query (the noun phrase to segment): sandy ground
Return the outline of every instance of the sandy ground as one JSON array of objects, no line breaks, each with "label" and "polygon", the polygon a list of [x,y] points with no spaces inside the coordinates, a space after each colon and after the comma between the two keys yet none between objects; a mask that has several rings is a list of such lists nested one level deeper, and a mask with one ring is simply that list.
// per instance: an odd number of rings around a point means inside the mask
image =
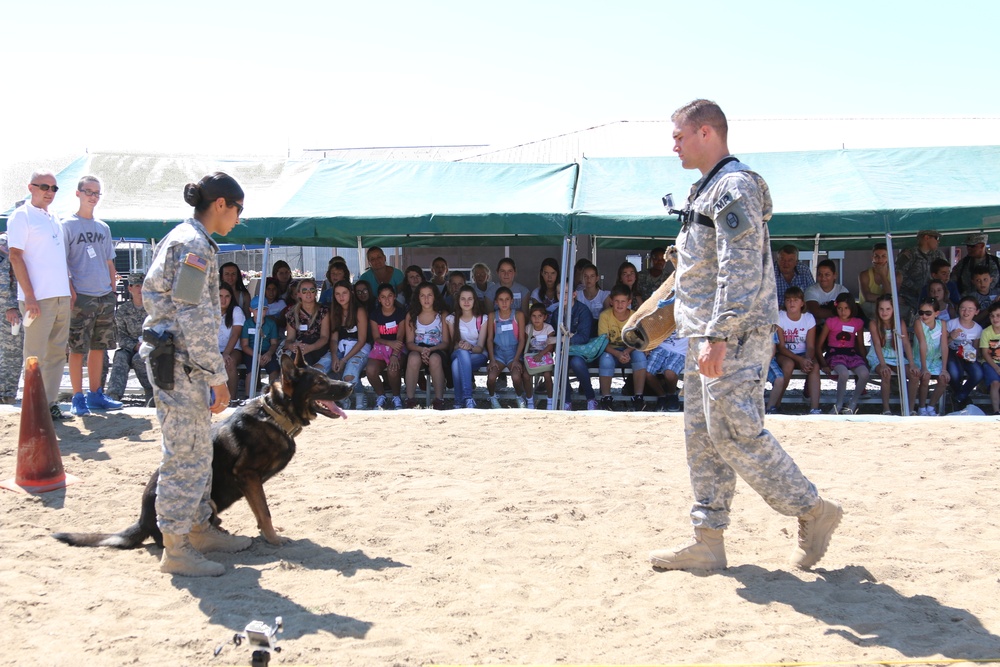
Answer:
[{"label": "sandy ground", "polygon": [[[0,490],[0,589],[4,635],[0,663],[23,665],[249,665],[250,649],[231,640],[249,622],[282,616],[286,627],[271,665],[578,664],[857,663],[1000,658],[998,471],[995,418],[769,417],[770,427],[825,496],[842,500],[846,515],[826,557],[812,573],[788,568],[797,522],[774,512],[741,482],[727,539],[730,569],[714,574],[652,571],[645,554],[685,538],[690,497],[680,415],[495,411],[351,412],[349,420],[320,420],[298,438],[299,452],[286,471],[266,485],[273,517],[291,543],[276,549],[258,537],[246,553],[211,556],[228,566],[224,577],[205,579],[175,578],[158,572],[159,550],[151,543],[133,551],[71,548],[48,537],[52,531],[120,530],[136,519],[142,488],[159,459],[159,430],[151,409],[73,419],[56,426],[66,470],[85,481],[60,491],[30,497]],[[0,413],[0,480],[14,475],[20,413],[6,406]],[[222,515],[232,532],[256,535],[255,521],[244,502]]]}]

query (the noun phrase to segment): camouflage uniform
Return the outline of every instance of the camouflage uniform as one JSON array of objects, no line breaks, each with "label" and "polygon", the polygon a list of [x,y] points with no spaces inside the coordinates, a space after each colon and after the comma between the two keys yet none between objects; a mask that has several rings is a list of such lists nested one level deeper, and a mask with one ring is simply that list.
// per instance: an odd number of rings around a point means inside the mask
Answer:
[{"label": "camouflage uniform", "polygon": [[931,278],[931,263],[939,259],[947,259],[939,248],[926,253],[917,248],[904,249],[898,256],[895,263],[896,270],[902,276],[902,281],[899,286],[899,295],[904,307],[901,314],[905,319],[909,319],[909,315],[918,308],[920,292],[927,286]]},{"label": "camouflage uniform", "polygon": [[119,401],[126,391],[129,369],[134,370],[138,381],[144,390],[147,398],[153,396],[153,390],[148,377],[145,361],[135,350],[142,336],[143,323],[147,315],[145,308],[137,306],[129,299],[118,306],[115,315],[115,323],[118,348],[115,352],[108,383],[107,396]]},{"label": "camouflage uniform", "polygon": [[[679,336],[690,338],[685,369],[685,434],[690,474],[695,500],[691,513],[694,526],[713,529],[727,528],[737,473],[777,511],[788,516],[802,516],[819,502],[817,491],[763,424],[763,377],[773,350],[772,332],[777,320],[777,301],[767,222],[771,216],[772,206],[768,187],[761,177],[736,160],[724,163],[708,182],[703,179],[692,186],[688,201],[692,211],[701,217],[684,225],[676,242],[678,253],[675,314]],[[697,361],[700,346],[707,337],[728,339],[721,378],[701,378]]]},{"label": "camouflage uniform", "polygon": [[[193,525],[205,522],[211,515],[210,498],[213,453],[210,433],[209,386],[224,385],[228,379],[217,342],[220,321],[219,279],[216,255],[218,247],[198,220],[188,219],[173,229],[157,246],[142,289],[144,305],[148,314],[143,327],[172,334],[176,350],[173,390],[154,389],[157,416],[161,424],[163,453],[156,498],[157,523],[163,533],[187,534]],[[139,352],[147,361],[152,347],[144,341]]]},{"label": "camouflage uniform", "polygon": [[18,310],[17,291],[17,284],[10,266],[7,233],[0,233],[0,401],[11,402],[16,398],[21,372],[23,368],[23,326],[16,337],[11,332],[11,328],[5,317],[6,312],[10,309]]}]

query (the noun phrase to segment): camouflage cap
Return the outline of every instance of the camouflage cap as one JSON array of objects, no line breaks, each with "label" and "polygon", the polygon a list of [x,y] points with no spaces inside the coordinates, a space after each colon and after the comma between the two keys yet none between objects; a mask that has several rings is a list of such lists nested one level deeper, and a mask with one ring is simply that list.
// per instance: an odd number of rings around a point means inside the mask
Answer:
[{"label": "camouflage cap", "polygon": [[920,230],[917,234],[917,238],[918,240],[925,236],[931,236],[935,238],[940,239],[940,233],[935,230],[930,230],[926,229],[924,230]]},{"label": "camouflage cap", "polygon": [[128,282],[129,286],[141,286],[145,279],[145,274],[140,272],[138,273],[133,273],[129,274],[128,278]]},{"label": "camouflage cap", "polygon": [[972,246],[980,244],[984,244],[988,243],[988,235],[984,233],[974,233],[967,235],[965,241],[965,245]]}]

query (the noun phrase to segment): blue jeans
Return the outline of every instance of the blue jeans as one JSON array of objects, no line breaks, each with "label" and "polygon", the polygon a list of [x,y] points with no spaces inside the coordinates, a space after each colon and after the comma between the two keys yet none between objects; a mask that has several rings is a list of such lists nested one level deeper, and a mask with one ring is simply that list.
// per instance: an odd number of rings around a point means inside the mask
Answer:
[{"label": "blue jeans", "polygon": [[[600,358],[599,365],[599,377],[612,377],[616,367],[624,367],[617,362],[617,359],[607,352],[603,352]],[[638,370],[644,370],[646,367],[646,355],[642,351],[636,350],[632,350],[630,354],[630,365],[633,371]],[[621,352],[625,348],[614,348]]]},{"label": "blue jeans", "polygon": [[[579,390],[583,392],[587,400],[592,400],[596,399],[596,395],[592,385],[588,365],[585,359],[581,356],[569,356],[569,371],[579,382]],[[568,393],[568,397],[571,390],[567,382]]]},{"label": "blue jeans", "polygon": [[[364,374],[362,372],[367,362],[369,354],[371,350],[371,345],[365,344],[361,350],[347,361],[340,375],[340,379],[351,377],[354,379],[349,381],[353,384],[355,391],[360,387],[361,379]],[[343,357],[338,349],[338,357],[343,359]]]},{"label": "blue jeans", "polygon": [[983,379],[984,375],[983,365],[978,362],[972,362],[955,358],[956,352],[950,351],[947,370],[951,378],[950,384],[953,391],[958,398],[963,399],[967,398]]},{"label": "blue jeans", "polygon": [[488,359],[486,354],[480,353],[473,353],[467,350],[457,349],[452,352],[451,359],[452,374],[456,404],[462,407],[465,401],[472,398],[474,386],[473,377],[473,371],[485,365]]}]

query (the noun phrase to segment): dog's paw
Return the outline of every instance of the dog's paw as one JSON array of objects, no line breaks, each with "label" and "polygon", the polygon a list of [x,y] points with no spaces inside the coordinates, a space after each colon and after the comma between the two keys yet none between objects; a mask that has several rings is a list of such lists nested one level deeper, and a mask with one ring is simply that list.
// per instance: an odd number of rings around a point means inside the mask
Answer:
[{"label": "dog's paw", "polygon": [[281,546],[289,543],[292,541],[291,538],[281,536],[276,533],[270,535],[262,533],[262,535],[266,541],[270,544],[274,546]]}]

